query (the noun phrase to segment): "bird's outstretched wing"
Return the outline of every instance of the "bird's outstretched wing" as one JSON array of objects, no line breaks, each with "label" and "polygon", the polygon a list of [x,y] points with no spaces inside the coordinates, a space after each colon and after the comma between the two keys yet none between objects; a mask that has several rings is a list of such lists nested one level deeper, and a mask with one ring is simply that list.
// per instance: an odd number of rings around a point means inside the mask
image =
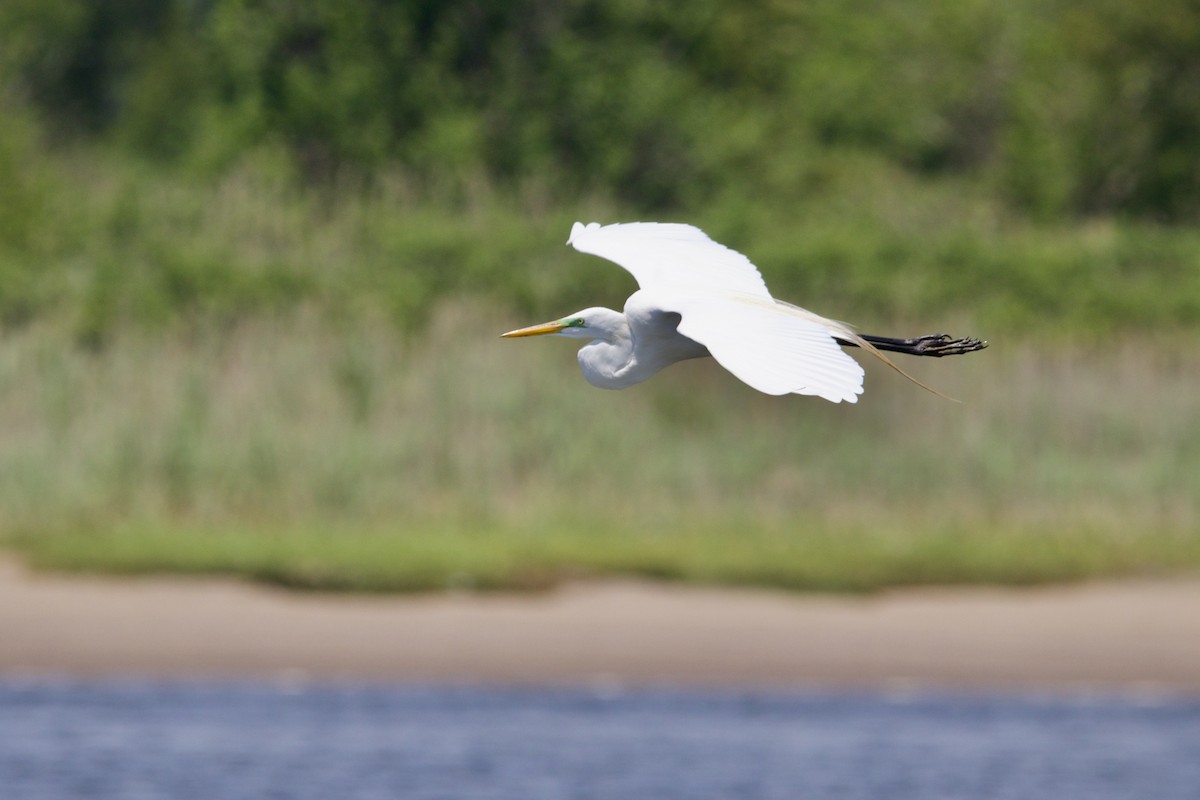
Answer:
[{"label": "bird's outstretched wing", "polygon": [[567,243],[581,252],[596,255],[616,263],[632,274],[642,289],[651,290],[682,287],[691,290],[711,290],[731,291],[769,298],[770,294],[757,268],[743,255],[712,240],[700,229],[687,224],[634,222],[601,226],[597,223],[584,224],[575,222]]},{"label": "bird's outstretched wing", "polygon": [[834,332],[846,334],[848,327],[772,298],[757,268],[743,255],[711,240],[702,230],[686,224],[632,223],[606,225],[575,223],[568,242],[579,251],[609,259],[632,273],[642,290],[641,295],[658,309],[680,313],[679,333],[704,345],[721,365],[751,387],[774,396],[791,393],[819,396],[834,402],[855,402],[863,390],[863,368],[844,352],[834,338]]},{"label": "bird's outstretched wing", "polygon": [[758,390],[771,395],[796,394],[819,396],[832,402],[856,402],[863,389],[864,370],[858,362],[843,352],[828,326],[793,307],[776,303],[772,299],[738,295],[696,294],[666,300],[681,316],[678,332],[705,345],[716,361],[745,383]]}]

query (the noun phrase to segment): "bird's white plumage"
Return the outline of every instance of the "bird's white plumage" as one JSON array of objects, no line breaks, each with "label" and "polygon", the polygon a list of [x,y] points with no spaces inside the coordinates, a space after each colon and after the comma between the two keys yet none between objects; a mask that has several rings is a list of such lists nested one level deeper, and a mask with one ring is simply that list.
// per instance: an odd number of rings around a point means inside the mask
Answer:
[{"label": "bird's white plumage", "polygon": [[607,258],[632,273],[642,290],[640,303],[680,314],[678,333],[704,345],[717,362],[751,387],[772,395],[794,393],[819,396],[833,402],[855,402],[863,390],[863,367],[843,352],[833,336],[835,323],[793,306],[774,301],[756,267],[743,255],[715,242],[696,227],[681,224],[633,223],[606,225],[575,223],[568,242],[579,251]]},{"label": "bird's white plumage", "polygon": [[863,389],[864,371],[860,365],[843,351],[825,325],[795,313],[793,308],[755,297],[730,295],[725,297],[689,297],[676,304],[682,318],[678,329],[681,334],[704,344],[718,363],[745,383],[762,392],[773,395],[792,393],[817,396],[833,402],[856,402]]},{"label": "bird's white plumage", "polygon": [[567,243],[581,252],[599,256],[617,264],[632,274],[643,290],[676,289],[726,291],[771,297],[760,273],[747,257],[712,240],[700,229],[690,225],[673,223],[625,223],[602,226],[597,223],[584,224],[575,222]]},{"label": "bird's white plumage", "polygon": [[772,395],[794,393],[819,396],[833,402],[855,402],[863,390],[863,370],[840,346],[858,346],[913,382],[940,395],[895,365],[880,349],[925,356],[956,355],[986,348],[985,340],[934,334],[907,339],[859,335],[848,325],[772,297],[757,269],[746,257],[711,240],[702,230],[685,224],[633,223],[606,225],[575,223],[567,243],[578,250],[614,261],[633,275],[641,287],[627,299],[622,313],[605,307],[589,307],[563,318],[503,333],[503,338],[551,335],[588,340],[576,354],[583,374],[592,385],[607,389],[623,389],[646,380],[674,362],[710,356],[749,386]]}]

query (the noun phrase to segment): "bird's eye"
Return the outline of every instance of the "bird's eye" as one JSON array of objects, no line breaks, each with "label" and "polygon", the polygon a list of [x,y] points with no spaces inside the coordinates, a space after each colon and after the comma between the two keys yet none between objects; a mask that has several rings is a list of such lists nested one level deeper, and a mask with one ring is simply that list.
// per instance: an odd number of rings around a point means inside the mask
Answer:
[{"label": "bird's eye", "polygon": [[571,326],[578,327],[585,327],[585,320],[582,318],[574,318],[570,323]]}]

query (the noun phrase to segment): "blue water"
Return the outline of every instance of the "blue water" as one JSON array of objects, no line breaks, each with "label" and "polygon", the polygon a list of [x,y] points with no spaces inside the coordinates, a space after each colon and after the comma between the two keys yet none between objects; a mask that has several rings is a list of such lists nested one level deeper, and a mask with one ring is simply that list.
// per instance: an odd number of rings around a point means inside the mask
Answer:
[{"label": "blue water", "polygon": [[1110,696],[1089,697],[920,695],[906,698],[869,694],[800,694],[730,691],[446,688],[325,684],[0,681],[0,796],[3,800],[292,798],[403,798],[407,800],[603,800],[877,798],[889,800],[955,798],[1190,800],[1200,799],[1200,700],[1161,698],[1153,702]]}]

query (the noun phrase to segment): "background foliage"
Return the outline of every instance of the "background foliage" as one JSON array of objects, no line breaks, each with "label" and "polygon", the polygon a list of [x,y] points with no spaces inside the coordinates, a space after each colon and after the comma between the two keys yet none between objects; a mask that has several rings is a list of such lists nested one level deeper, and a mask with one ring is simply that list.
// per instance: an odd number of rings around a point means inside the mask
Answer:
[{"label": "background foliage", "polygon": [[6,123],[0,135],[0,176],[5,212],[0,228],[0,315],[15,323],[49,311],[72,314],[90,338],[119,319],[255,311],[311,300],[330,307],[367,302],[405,324],[431,297],[467,289],[493,295],[525,311],[546,311],[597,290],[622,288],[621,277],[550,276],[563,254],[552,250],[575,217],[690,219],[753,255],[781,293],[828,298],[831,313],[899,318],[936,317],[970,297],[985,323],[1097,328],[1194,324],[1200,316],[1194,224],[1200,212],[1200,11],[1192,0],[1018,2],[783,0],[436,2],[233,0],[11,0],[0,7],[0,67]]},{"label": "background foliage", "polygon": [[[302,585],[429,587],[473,571],[484,584],[539,583],[561,570],[609,568],[697,578],[859,589],[907,580],[1029,580],[1196,563],[1198,446],[1189,418],[1200,304],[1200,8],[1194,0],[876,0],[517,0],[8,0],[0,5],[0,356],[0,534],[60,564],[248,570]],[[644,219],[692,221],[753,258],[776,294],[879,334],[947,329],[992,339],[991,351],[922,376],[969,401],[961,413],[926,406],[873,373],[871,393],[854,412],[753,398],[716,370],[684,373],[620,396],[590,394],[559,350],[497,350],[496,332],[598,303],[618,306],[633,287],[628,275],[562,249],[571,221]],[[744,536],[701,560],[733,528]],[[336,577],[321,577],[328,563],[350,564]]]},{"label": "background foliage", "polygon": [[370,170],[397,164],[431,189],[481,178],[512,185],[531,179],[550,184],[557,199],[601,189],[647,212],[701,207],[718,194],[792,202],[819,187],[827,155],[851,151],[920,177],[965,176],[1019,211],[1054,220],[1107,211],[1160,220],[1191,220],[1200,210],[1200,181],[1195,166],[1200,130],[1200,17],[1192,0],[1153,0],[1134,8],[1117,0],[991,3],[976,0],[752,2],[539,1],[389,2],[382,0],[119,0],[103,3],[17,0],[4,4],[5,68],[11,91],[38,111],[56,137],[104,138],[161,163],[191,165],[210,175],[255,146],[283,146],[305,179],[327,179],[347,167]]}]

